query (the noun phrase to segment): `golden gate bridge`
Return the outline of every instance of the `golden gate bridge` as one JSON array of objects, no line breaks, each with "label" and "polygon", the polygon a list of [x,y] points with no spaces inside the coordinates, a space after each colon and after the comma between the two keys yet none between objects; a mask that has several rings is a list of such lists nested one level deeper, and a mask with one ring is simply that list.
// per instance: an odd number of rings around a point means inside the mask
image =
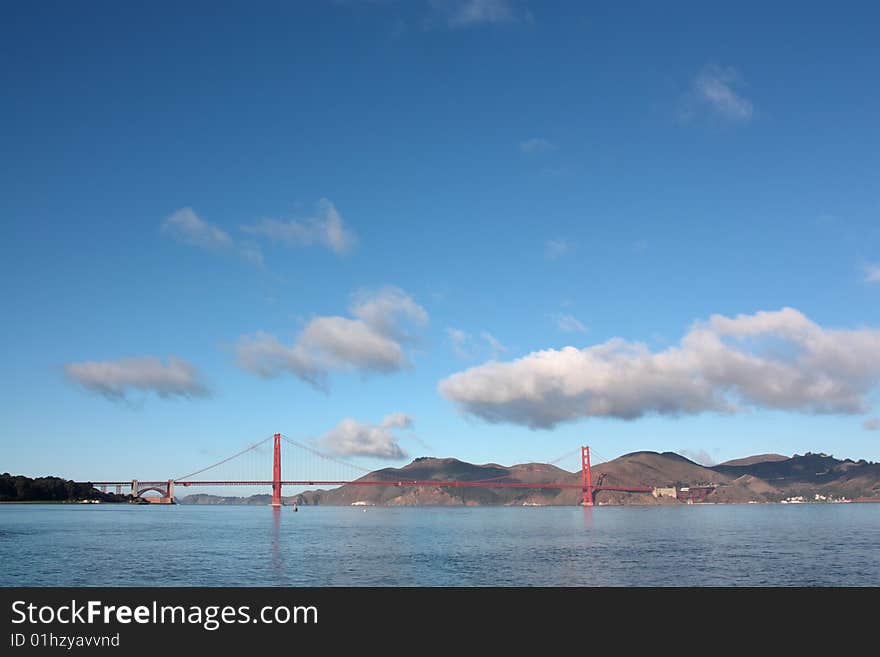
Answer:
[{"label": "golden gate bridge", "polygon": [[[503,481],[511,475],[472,480],[409,479],[400,477],[399,472],[371,471],[328,454],[279,433],[276,433],[226,458],[182,476],[165,480],[142,480],[136,479],[81,482],[106,490],[110,486],[115,486],[118,495],[128,486],[132,497],[139,498],[149,492],[157,492],[159,497],[145,497],[151,502],[173,504],[175,487],[223,487],[230,486],[271,487],[272,493],[271,506],[282,506],[282,486],[329,486],[333,487],[345,485],[399,487],[468,488],[573,489],[582,490],[581,505],[593,507],[598,491],[611,491],[637,493],[652,492],[654,487],[637,485],[604,485],[605,473],[594,483],[592,473],[590,446],[581,446],[581,481],[535,482]],[[272,479],[260,479],[256,471],[266,467],[265,460],[259,460],[251,466],[250,476],[223,477],[218,475],[224,466],[250,456],[262,457],[270,440],[272,441]],[[299,477],[284,478],[282,468],[282,446],[298,451],[297,466],[302,469]],[[303,477],[302,472],[316,472],[314,465],[318,459],[324,465],[331,464],[348,471],[344,474],[328,475],[325,467],[323,475]],[[211,472],[210,478],[195,478]],[[354,470],[361,476],[351,476]]]}]

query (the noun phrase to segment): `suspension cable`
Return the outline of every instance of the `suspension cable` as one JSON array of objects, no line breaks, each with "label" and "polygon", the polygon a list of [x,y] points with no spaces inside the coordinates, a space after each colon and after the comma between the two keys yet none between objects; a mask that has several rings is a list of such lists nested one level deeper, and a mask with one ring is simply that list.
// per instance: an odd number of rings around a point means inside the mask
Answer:
[{"label": "suspension cable", "polygon": [[599,457],[595,464],[599,464],[607,462],[612,460],[597,452],[593,449],[591,447],[591,456],[595,455],[595,456]]},{"label": "suspension cable", "polygon": [[197,475],[234,459],[250,451],[255,449],[273,438],[271,435],[266,438],[258,442],[253,444],[241,451],[204,468],[195,471],[184,476],[175,478],[174,481],[180,481]]},{"label": "suspension cable", "polygon": [[555,465],[560,462],[566,459],[574,456],[580,452],[581,448],[579,447],[562,455],[554,459],[547,462],[548,465]]},{"label": "suspension cable", "polygon": [[349,463],[324,453],[299,442],[283,434],[281,438],[290,444],[305,450],[321,458],[337,463],[337,464],[352,468],[365,473],[373,472],[366,468]]}]

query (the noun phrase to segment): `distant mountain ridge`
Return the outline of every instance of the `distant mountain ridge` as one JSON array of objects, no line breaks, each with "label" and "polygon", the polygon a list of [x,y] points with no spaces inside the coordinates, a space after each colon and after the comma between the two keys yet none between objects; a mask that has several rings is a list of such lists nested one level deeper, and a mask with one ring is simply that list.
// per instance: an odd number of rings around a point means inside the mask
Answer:
[{"label": "distant mountain ridge", "polygon": [[717,465],[728,466],[741,466],[752,465],[757,463],[766,462],[782,461],[791,458],[780,454],[772,453],[764,454],[735,459],[724,462]]},{"label": "distant mountain ridge", "polygon": [[[763,454],[730,461],[714,466],[703,466],[674,452],[638,451],[595,466],[592,471],[593,483],[598,486],[646,486],[657,488],[713,486],[714,490],[705,501],[723,503],[776,502],[799,496],[805,499],[880,498],[880,464],[809,453],[790,457],[776,454]],[[403,480],[472,482],[479,481],[581,484],[581,473],[567,471],[553,465],[532,463],[504,466],[494,463],[478,465],[451,458],[420,457],[400,468],[383,468],[365,475],[364,480],[390,481],[388,486],[347,484],[331,490],[311,490],[285,498],[286,502],[300,505],[465,506],[492,505],[577,505],[583,496],[579,487],[568,489],[505,488],[421,486],[397,486],[392,483]],[[679,504],[675,498],[644,493],[600,491],[596,495],[597,504]],[[184,504],[268,504],[270,495],[259,495],[245,498],[204,495],[191,495],[178,500]]]},{"label": "distant mountain ridge", "polygon": [[798,455],[782,460],[767,460],[741,465],[725,464],[714,466],[714,470],[729,477],[736,478],[748,475],[764,482],[779,491],[790,495],[814,497],[816,494],[828,496],[855,498],[865,497],[869,498],[880,497],[880,463],[874,463],[863,460],[839,459],[823,453],[809,453]]}]

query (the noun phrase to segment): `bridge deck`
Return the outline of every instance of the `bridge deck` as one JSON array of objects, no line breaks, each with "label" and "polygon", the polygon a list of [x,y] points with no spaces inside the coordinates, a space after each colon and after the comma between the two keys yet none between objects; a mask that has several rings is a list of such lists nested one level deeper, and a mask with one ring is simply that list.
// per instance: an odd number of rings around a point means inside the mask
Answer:
[{"label": "bridge deck", "polygon": [[[344,485],[430,487],[468,487],[501,488],[554,489],[573,489],[584,490],[582,483],[539,483],[484,481],[400,480],[355,480],[351,481],[293,480],[284,480],[279,483],[285,486],[339,486]],[[273,480],[227,480],[201,481],[174,481],[174,486],[273,486]],[[652,492],[654,488],[645,486],[610,486],[600,485],[592,487],[594,491]],[[112,481],[78,482],[99,486],[131,485],[132,481]],[[155,481],[138,481],[138,486],[166,485],[169,480]]]}]

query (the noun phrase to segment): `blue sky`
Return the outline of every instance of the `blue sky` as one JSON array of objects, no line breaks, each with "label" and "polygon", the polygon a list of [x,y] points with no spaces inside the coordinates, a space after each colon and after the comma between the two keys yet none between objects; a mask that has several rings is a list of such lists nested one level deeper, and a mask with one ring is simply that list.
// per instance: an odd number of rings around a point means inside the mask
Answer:
[{"label": "blue sky", "polygon": [[[723,8],[697,3],[546,3],[487,0],[413,2],[181,3],[8,6],[0,23],[0,199],[3,301],[2,471],[75,477],[169,477],[216,460],[278,430],[372,466],[426,453],[502,463],[551,459],[587,442],[609,457],[638,449],[673,450],[718,461],[753,453],[818,451],[879,461],[880,223],[876,9],[868,2],[786,8],[746,2]],[[697,335],[701,347],[684,346],[685,335]]]}]

